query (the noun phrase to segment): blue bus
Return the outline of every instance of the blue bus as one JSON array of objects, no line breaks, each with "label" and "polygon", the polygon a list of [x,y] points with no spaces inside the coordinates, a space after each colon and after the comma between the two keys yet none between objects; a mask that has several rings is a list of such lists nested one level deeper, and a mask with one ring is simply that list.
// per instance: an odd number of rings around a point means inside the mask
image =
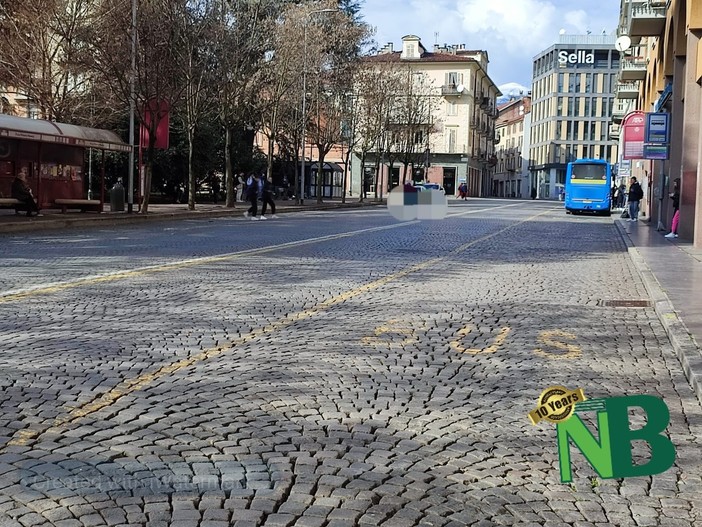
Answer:
[{"label": "blue bus", "polygon": [[577,214],[587,212],[603,214],[607,216],[611,215],[611,197],[612,175],[611,165],[606,161],[599,159],[579,159],[567,164],[565,187],[565,208],[567,213]]}]

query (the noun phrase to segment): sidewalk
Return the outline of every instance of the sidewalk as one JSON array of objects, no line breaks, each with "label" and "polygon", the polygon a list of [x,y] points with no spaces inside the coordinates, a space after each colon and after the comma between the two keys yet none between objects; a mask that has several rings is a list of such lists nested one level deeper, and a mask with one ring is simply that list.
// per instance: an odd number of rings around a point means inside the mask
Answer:
[{"label": "sidewalk", "polygon": [[659,232],[652,226],[644,222],[630,222],[616,218],[615,223],[628,246],[630,255],[643,277],[645,286],[655,306],[656,311],[665,328],[685,371],[686,375],[698,397],[702,402],[702,351],[700,347],[702,343],[702,249],[694,249],[691,243],[676,239],[668,240],[664,236],[667,232]]},{"label": "sidewalk", "polygon": [[[70,212],[63,214],[57,209],[42,209],[42,217],[26,217],[23,213],[16,215],[13,209],[0,209],[0,234],[9,233],[93,226],[103,227],[119,224],[136,223],[182,219],[196,219],[216,217],[226,217],[241,218],[250,205],[246,202],[237,202],[235,208],[228,208],[221,204],[216,205],[209,203],[197,204],[195,211],[189,211],[186,204],[150,204],[148,215],[141,214],[135,211],[131,214],[124,212],[110,212],[109,202],[105,204],[105,213],[87,212]],[[294,201],[276,201],[276,212],[282,214],[303,211],[366,207],[384,205],[371,199],[366,199],[360,204],[357,197],[351,197],[343,205],[340,199],[328,199],[318,205],[314,199],[307,199],[304,205],[295,205]]]}]

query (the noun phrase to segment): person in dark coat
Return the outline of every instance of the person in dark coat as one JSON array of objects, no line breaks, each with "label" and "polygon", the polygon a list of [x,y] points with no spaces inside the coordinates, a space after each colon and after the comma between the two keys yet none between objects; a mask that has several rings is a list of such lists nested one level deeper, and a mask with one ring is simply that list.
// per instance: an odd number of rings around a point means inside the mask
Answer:
[{"label": "person in dark coat", "polygon": [[[22,168],[13,181],[11,189],[11,197],[18,200],[22,203],[21,209],[27,211],[26,215],[30,217],[33,213],[39,216],[39,208],[36,202],[31,189],[26,180],[27,175],[26,168]],[[15,213],[19,213],[19,206]]]},{"label": "person in dark coat", "polygon": [[644,197],[644,193],[636,177],[631,177],[628,195],[629,213],[629,221],[634,222],[638,221],[638,218],[640,202]]},{"label": "person in dark coat", "polygon": [[261,175],[262,195],[262,202],[261,219],[266,219],[265,215],[269,204],[271,208],[271,218],[277,218],[276,211],[276,206],[273,200],[273,196],[274,192],[272,180],[271,178],[267,178],[265,175]]},{"label": "person in dark coat", "polygon": [[257,216],[258,210],[258,204],[259,189],[258,180],[252,173],[247,180],[244,192],[247,201],[249,201],[250,205],[249,209],[244,214],[245,217],[251,217],[252,220],[260,220]]}]

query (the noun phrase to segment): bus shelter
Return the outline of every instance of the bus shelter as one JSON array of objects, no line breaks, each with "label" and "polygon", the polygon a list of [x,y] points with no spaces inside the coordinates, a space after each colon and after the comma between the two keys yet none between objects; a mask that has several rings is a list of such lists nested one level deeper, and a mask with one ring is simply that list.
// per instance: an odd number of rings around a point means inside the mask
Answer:
[{"label": "bus shelter", "polygon": [[[10,198],[11,186],[16,175],[25,170],[27,181],[37,199],[39,208],[76,208],[102,211],[104,196],[104,157],[106,151],[128,152],[131,148],[118,135],[111,131],[6,115],[0,115],[0,198]],[[86,194],[84,162],[86,148],[92,148],[102,152],[102,160],[99,177],[100,200],[88,200]]]}]

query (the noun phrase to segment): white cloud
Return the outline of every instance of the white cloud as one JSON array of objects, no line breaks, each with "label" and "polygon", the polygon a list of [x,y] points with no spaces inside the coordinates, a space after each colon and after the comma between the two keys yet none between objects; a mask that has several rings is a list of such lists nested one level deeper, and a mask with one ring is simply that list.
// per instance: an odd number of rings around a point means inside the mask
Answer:
[{"label": "white cloud", "polygon": [[478,34],[482,36],[489,36],[501,43],[503,48],[511,53],[521,53],[528,51],[533,54],[538,53],[550,39],[550,35],[553,31],[556,8],[552,3],[535,0],[459,0],[458,10],[462,17],[464,30],[471,34]]},{"label": "white cloud", "polygon": [[365,21],[377,27],[376,40],[381,46],[388,42],[393,42],[398,50],[403,35],[410,34],[418,35],[427,49],[431,50],[435,42],[442,44],[464,44],[470,49],[487,49],[490,59],[489,74],[497,84],[513,81],[529,86],[531,79],[533,57],[558,42],[559,29],[565,29],[568,34],[583,34],[588,30],[599,35],[604,27],[608,33],[616,28],[620,4],[611,0],[590,0],[586,2],[575,2],[571,0],[432,0],[365,0],[362,10]]}]

